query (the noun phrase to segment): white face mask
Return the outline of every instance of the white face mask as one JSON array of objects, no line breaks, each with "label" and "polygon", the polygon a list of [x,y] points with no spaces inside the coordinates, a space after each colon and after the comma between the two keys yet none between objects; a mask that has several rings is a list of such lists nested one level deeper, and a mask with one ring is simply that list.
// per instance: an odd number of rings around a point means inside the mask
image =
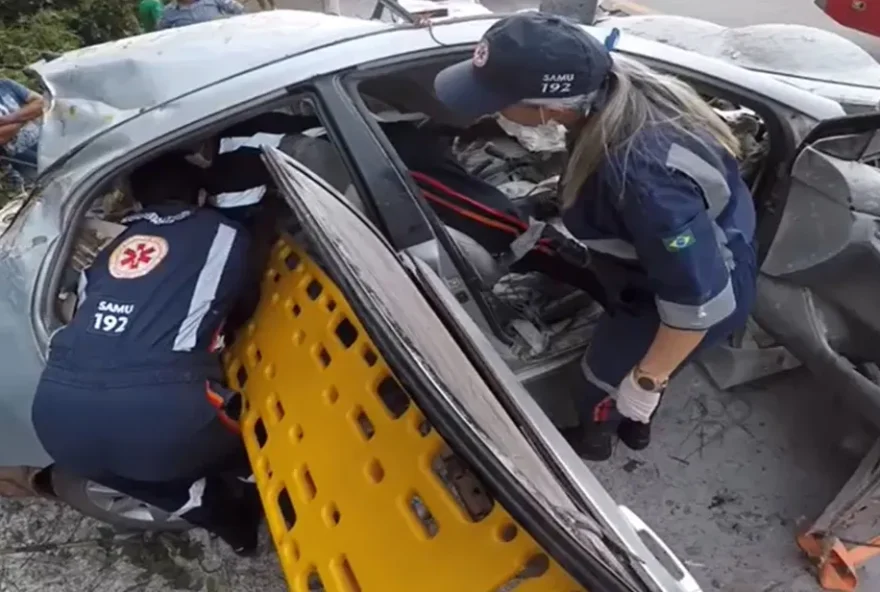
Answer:
[{"label": "white face mask", "polygon": [[495,116],[499,125],[508,135],[513,137],[526,149],[533,152],[562,152],[566,150],[566,127],[553,120],[548,120],[537,126],[525,126],[510,120],[499,113]]}]

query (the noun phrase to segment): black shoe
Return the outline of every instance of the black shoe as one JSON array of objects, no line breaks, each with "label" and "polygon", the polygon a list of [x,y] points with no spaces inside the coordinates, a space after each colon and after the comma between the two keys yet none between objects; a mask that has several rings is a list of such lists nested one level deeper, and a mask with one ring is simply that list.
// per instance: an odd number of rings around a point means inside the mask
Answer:
[{"label": "black shoe", "polygon": [[617,430],[618,437],[626,446],[632,450],[637,451],[643,450],[649,446],[651,439],[651,424],[639,422],[624,418],[620,423]]},{"label": "black shoe", "polygon": [[262,506],[256,487],[252,489],[237,499],[226,508],[226,514],[221,524],[214,530],[233,550],[238,555],[244,557],[252,556],[256,554],[258,547],[259,530],[263,514]]},{"label": "black shoe", "polygon": [[604,461],[609,459],[613,453],[612,433],[600,424],[591,424],[588,428],[582,425],[572,428],[567,428],[560,430],[563,436],[582,459],[593,461]]},{"label": "black shoe", "polygon": [[236,547],[232,547],[233,552],[238,556],[244,558],[254,557],[257,555],[258,547],[256,540],[252,543],[246,543]]}]

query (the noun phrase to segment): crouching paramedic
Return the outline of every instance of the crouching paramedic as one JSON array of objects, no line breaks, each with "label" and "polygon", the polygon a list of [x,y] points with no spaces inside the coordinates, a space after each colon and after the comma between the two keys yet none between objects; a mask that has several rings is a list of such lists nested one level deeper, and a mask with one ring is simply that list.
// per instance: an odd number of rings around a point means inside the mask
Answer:
[{"label": "crouching paramedic", "polygon": [[698,350],[719,342],[744,325],[754,299],[756,269],[753,245],[755,214],[751,194],[739,175],[737,164],[738,142],[726,125],[690,86],[611,51],[616,32],[604,44],[564,18],[532,12],[499,20],[487,31],[471,59],[441,71],[434,82],[437,95],[449,107],[472,117],[493,113],[525,126],[566,127],[570,156],[560,187],[564,223],[570,232],[588,246],[592,254],[592,268],[607,293],[606,313],[600,320],[582,364],[585,381],[573,393],[580,406],[581,426],[565,435],[584,458],[603,460],[611,456],[614,431],[629,448],[641,449],[649,445],[651,420],[670,377]]},{"label": "crouching paramedic", "polygon": [[158,507],[217,534],[241,554],[255,549],[261,510],[255,489],[232,476],[249,474],[242,441],[227,413],[238,396],[225,389],[218,353],[225,319],[232,313],[241,292],[253,284],[249,267],[250,239],[242,227],[216,209],[196,207],[200,187],[199,170],[175,155],[160,157],[130,175],[131,194],[145,207],[122,221],[129,226],[99,254],[81,278],[77,309],[71,322],[53,336],[46,368],[41,378],[33,407],[33,422],[44,447],[61,468]]}]

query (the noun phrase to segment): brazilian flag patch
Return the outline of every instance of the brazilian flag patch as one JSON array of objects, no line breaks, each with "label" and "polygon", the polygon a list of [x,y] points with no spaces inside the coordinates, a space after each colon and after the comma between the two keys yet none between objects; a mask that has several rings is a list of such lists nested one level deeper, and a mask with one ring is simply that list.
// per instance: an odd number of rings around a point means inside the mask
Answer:
[{"label": "brazilian flag patch", "polygon": [[689,229],[673,237],[664,239],[664,245],[667,251],[675,253],[681,251],[690,247],[696,243],[696,239],[692,231]]}]

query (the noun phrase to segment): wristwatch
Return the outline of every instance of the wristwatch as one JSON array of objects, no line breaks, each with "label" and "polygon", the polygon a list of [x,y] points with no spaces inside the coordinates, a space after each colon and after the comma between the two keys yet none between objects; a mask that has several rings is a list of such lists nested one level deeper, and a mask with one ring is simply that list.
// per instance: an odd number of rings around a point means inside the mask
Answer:
[{"label": "wristwatch", "polygon": [[668,386],[669,379],[665,378],[661,380],[644,372],[637,365],[633,371],[633,378],[636,384],[644,391],[655,393],[661,392]]}]

